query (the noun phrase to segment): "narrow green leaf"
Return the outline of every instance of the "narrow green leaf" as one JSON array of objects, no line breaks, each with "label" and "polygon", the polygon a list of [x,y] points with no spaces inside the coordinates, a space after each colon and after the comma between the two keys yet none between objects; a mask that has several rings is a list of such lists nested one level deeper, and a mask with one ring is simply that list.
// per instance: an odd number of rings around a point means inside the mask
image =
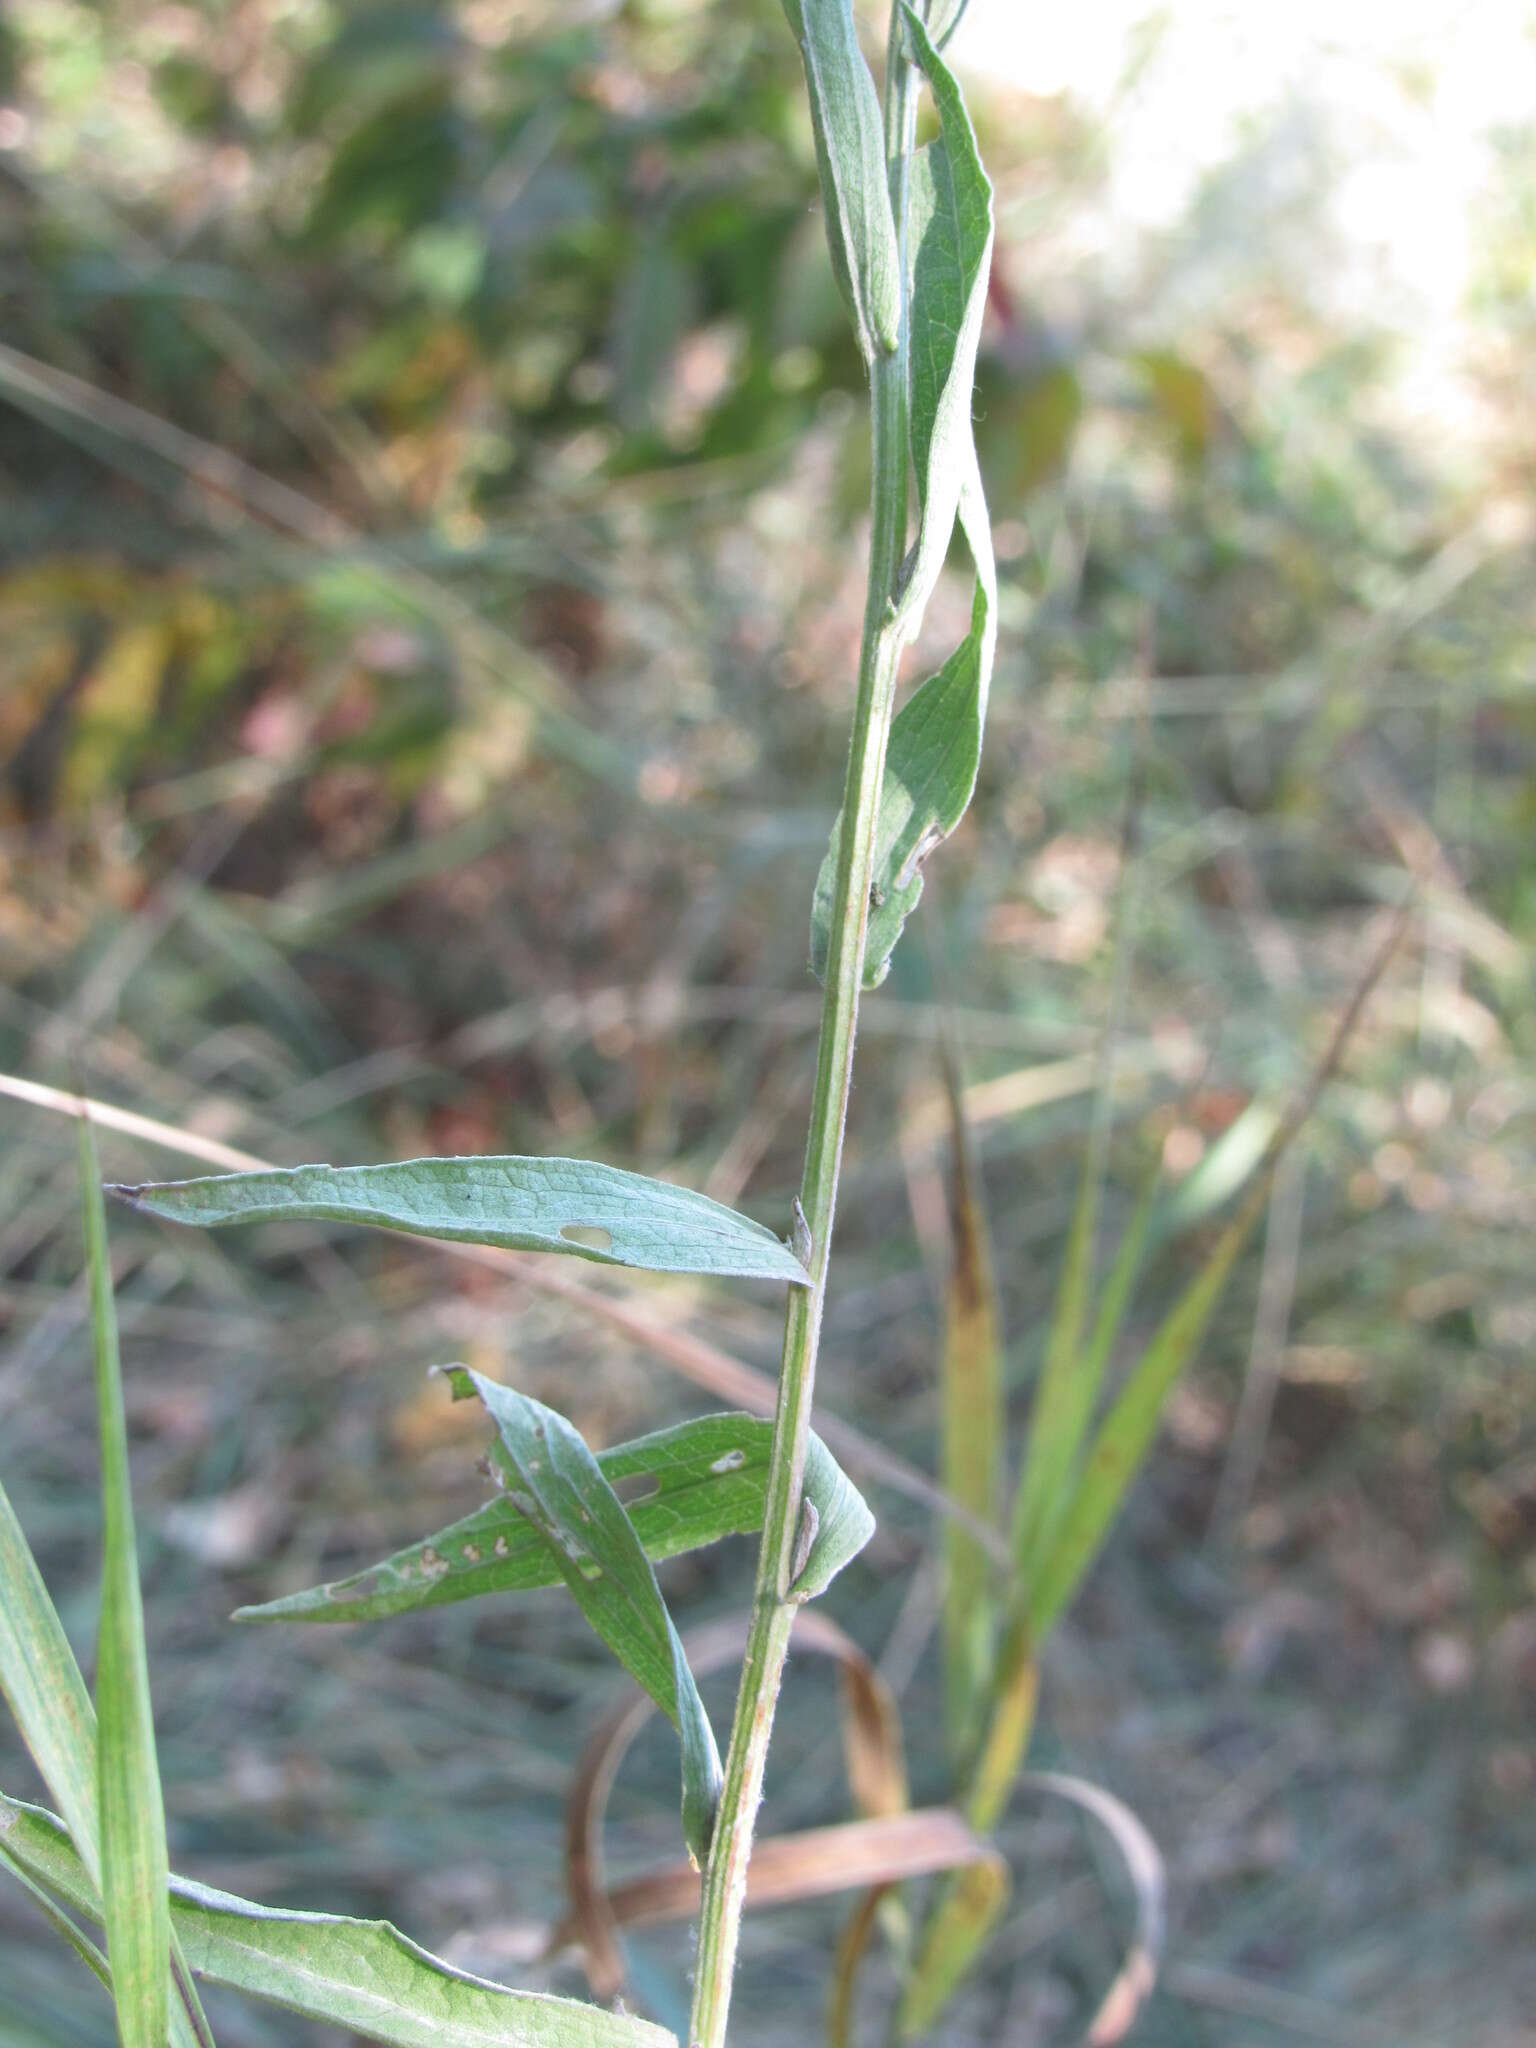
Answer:
[{"label": "narrow green leaf", "polygon": [[[204,1978],[396,2048],[677,2048],[671,2033],[640,2019],[550,1995],[515,1991],[463,1973],[420,1948],[387,1923],[271,1909],[172,1877],[170,1914],[191,1966]],[[0,1796],[0,1844],[33,1881],[76,1910],[98,1913],[93,1887],[60,1822],[50,1813]]]},{"label": "narrow green leaf", "polygon": [[[99,1892],[101,1860],[98,1813],[96,1717],[81,1672],[4,1489],[0,1485],[0,1689],[42,1777],[63,1810],[94,1899]],[[171,2037],[175,2048],[198,2048],[212,2037],[178,1955],[178,1993],[171,2006]]]},{"label": "narrow green leaf", "polygon": [[[903,7],[907,31],[940,113],[941,133],[911,159],[910,432],[919,503],[919,534],[903,570],[898,605],[909,635],[915,633],[944,562],[958,516],[976,569],[971,631],[946,663],[916,689],[892,723],[877,820],[863,979],[866,989],[881,985],[903,926],[922,894],[922,862],[956,829],[972,798],[979,768],[997,630],[996,572],[987,511],[975,451],[970,409],[993,240],[992,194],[960,90],[912,9]],[[812,915],[811,966],[824,980],[842,819],[839,815],[817,880]]]},{"label": "narrow green leaf", "polygon": [[1056,1494],[1070,1486],[1075,1468],[1081,1383],[1079,1349],[1093,1278],[1093,1265],[1102,1174],[1100,1151],[1091,1145],[1083,1166],[1038,1383],[1032,1401],[1028,1442],[1014,1511],[1013,1542],[1016,1559],[1030,1557]]},{"label": "narrow green leaf", "polygon": [[716,1744],[679,1638],[662,1599],[651,1564],[619,1498],[578,1431],[554,1410],[462,1366],[446,1369],[456,1398],[479,1398],[498,1430],[491,1457],[493,1471],[539,1536],[587,1620],[678,1729],[682,1745],[684,1835],[691,1854],[703,1864],[722,1781]]},{"label": "narrow green leaf", "polygon": [[807,1285],[808,1275],[794,1253],[767,1228],[695,1191],[599,1163],[558,1158],[495,1156],[421,1160],[345,1168],[318,1165],[113,1188],[108,1191],[167,1220],[214,1227],[249,1221],[326,1220],[369,1225],[429,1238],[567,1253],[600,1263],[659,1271],[767,1278]]},{"label": "narrow green leaf", "polygon": [[784,0],[784,8],[804,61],[831,260],[866,364],[898,348],[901,314],[900,257],[890,198],[882,116],[878,94],[858,41],[850,0]]},{"label": "narrow green leaf", "polygon": [[1076,1361],[1063,1402],[1054,1420],[1055,1444],[1051,1455],[1059,1461],[1056,1483],[1049,1488],[1038,1519],[1031,1529],[1016,1534],[1016,1555],[1022,1578],[1030,1579],[1053,1542],[1076,1482],[1082,1446],[1130,1303],[1154,1217],[1159,1168],[1153,1166],[1099,1296],[1099,1309],[1089,1341]]},{"label": "narrow green leaf", "polygon": [[97,1802],[95,1715],[80,1670],[4,1488],[0,1484],[0,1690],[42,1778],[61,1809],[93,1885],[99,1885],[100,1862]]},{"label": "narrow green leaf", "polygon": [[[654,1488],[627,1501],[628,1518],[649,1560],[658,1561],[761,1527],[773,1425],[760,1417],[726,1413],[699,1418],[598,1453],[597,1464],[609,1486],[634,1489],[649,1479]],[[444,1605],[487,1594],[517,1592],[564,1583],[564,1574],[547,1542],[505,1493],[444,1530],[355,1575],[236,1612],[237,1621],[358,1622]],[[818,1533],[797,1591],[803,1598],[821,1590],[870,1537],[873,1515],[823,1444],[813,1434],[808,1449],[804,1491],[818,1511]]]},{"label": "narrow green leaf", "polygon": [[125,2048],[164,2048],[167,2034],[170,1925],[167,1898],[168,1865],[163,1805],[155,1745],[136,1551],[116,1323],[99,1171],[89,1122],[81,1117],[78,1125],[84,1223],[96,1368],[104,1533],[103,1575],[97,1677],[98,1744],[97,1761],[102,1897],[120,2040]]},{"label": "narrow green leaf", "polygon": [[986,301],[993,240],[992,187],[983,167],[962,92],[911,6],[903,6],[906,31],[938,108],[940,137],[914,153],[911,164],[910,409],[910,437],[919,504],[919,533],[905,573],[901,603],[915,624],[921,617],[948,550],[962,493],[975,476],[972,406],[976,361]]},{"label": "narrow green leaf", "polygon": [[1029,1636],[1038,1645],[1069,1601],[1100,1550],[1125,1495],[1144,1462],[1160,1422],[1167,1399],[1193,1357],[1233,1267],[1264,1208],[1270,1176],[1267,1172],[1157,1330],[1102,1424],[1086,1456],[1082,1476],[1041,1567],[1027,1589]]},{"label": "narrow green leaf", "polygon": [[112,1979],[106,1956],[80,1929],[49,1893],[7,1852],[4,1834],[0,1831],[0,1869],[6,1870],[23,1888],[51,1927],[110,1993]]}]

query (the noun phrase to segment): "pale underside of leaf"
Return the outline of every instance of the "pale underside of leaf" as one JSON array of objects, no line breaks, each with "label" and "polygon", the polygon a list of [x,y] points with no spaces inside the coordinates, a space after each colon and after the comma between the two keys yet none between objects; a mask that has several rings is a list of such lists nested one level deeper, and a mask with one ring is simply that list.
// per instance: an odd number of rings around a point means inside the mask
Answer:
[{"label": "pale underside of leaf", "polygon": [[[269,1909],[175,1877],[170,1880],[170,1915],[191,1966],[201,1977],[397,2048],[677,2048],[670,2032],[642,2020],[555,1996],[511,1990],[458,1971],[414,1944],[388,1923]],[[0,1795],[0,1842],[17,1865],[43,1889],[78,1912],[100,1916],[95,1891],[61,1824],[53,1815]]]},{"label": "pale underside of leaf", "polygon": [[[608,1483],[629,1493],[625,1509],[648,1558],[655,1563],[761,1526],[772,1435],[771,1422],[741,1413],[698,1418],[597,1454],[597,1464]],[[454,1524],[349,1577],[236,1611],[241,1622],[300,1621],[330,1623],[370,1621],[490,1594],[530,1591],[563,1583],[563,1575],[548,1544],[505,1492]],[[808,1449],[804,1491],[819,1513],[816,1539],[795,1593],[804,1599],[820,1592],[867,1541],[875,1526],[869,1509],[820,1440],[813,1436]]]},{"label": "pale underside of leaf", "polygon": [[427,1238],[569,1254],[599,1263],[658,1271],[761,1278],[807,1284],[807,1273],[794,1253],[767,1228],[696,1191],[596,1162],[544,1157],[494,1156],[421,1160],[341,1168],[317,1165],[108,1189],[148,1213],[176,1222],[211,1227],[258,1221],[325,1220],[373,1226]]},{"label": "pale underside of leaf", "polygon": [[804,63],[831,259],[866,364],[898,347],[901,312],[900,257],[890,198],[881,109],[874,82],[860,48],[850,0],[783,0]]},{"label": "pale underside of leaf", "polygon": [[714,1738],[678,1635],[661,1595],[652,1566],[618,1496],[580,1434],[554,1410],[461,1366],[448,1372],[456,1398],[479,1397],[498,1431],[490,1459],[513,1504],[533,1526],[586,1619],[677,1727],[682,1746],[684,1835],[691,1853],[702,1863],[706,1854],[721,1782],[721,1766]]}]

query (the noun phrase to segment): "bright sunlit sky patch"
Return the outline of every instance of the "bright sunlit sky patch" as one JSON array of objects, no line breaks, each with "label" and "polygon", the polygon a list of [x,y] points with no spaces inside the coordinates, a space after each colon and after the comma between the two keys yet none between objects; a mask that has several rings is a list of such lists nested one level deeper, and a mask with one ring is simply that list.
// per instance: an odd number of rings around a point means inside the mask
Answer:
[{"label": "bright sunlit sky patch", "polygon": [[[1329,254],[1311,285],[1317,304],[1339,322],[1387,325],[1405,339],[1402,396],[1409,409],[1450,429],[1468,401],[1459,378],[1465,352],[1465,302],[1476,254],[1477,209],[1489,175],[1493,131],[1536,119],[1536,8],[1518,0],[1284,0],[1281,5],[1184,0],[1156,9],[1142,0],[1083,0],[1068,6],[1025,0],[973,0],[953,50],[959,67],[1042,96],[1059,95],[1110,124],[1113,137],[1098,229],[1105,255],[1179,223],[1206,172],[1230,160],[1265,118],[1301,119],[1327,146]],[[1139,42],[1152,53],[1133,78],[1131,65]]]}]

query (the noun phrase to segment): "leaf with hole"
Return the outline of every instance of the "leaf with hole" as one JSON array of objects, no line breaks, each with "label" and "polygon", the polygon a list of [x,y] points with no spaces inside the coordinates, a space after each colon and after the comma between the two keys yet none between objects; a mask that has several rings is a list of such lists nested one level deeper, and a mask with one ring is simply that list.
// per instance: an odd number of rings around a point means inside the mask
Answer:
[{"label": "leaf with hole", "polygon": [[901,315],[900,256],[890,199],[882,116],[874,82],[860,48],[850,0],[784,0],[785,13],[802,52],[832,261],[865,362],[897,350]]},{"label": "leaf with hole", "polygon": [[[761,1527],[772,1436],[772,1423],[758,1417],[729,1413],[701,1417],[596,1454],[602,1478],[618,1493],[648,1559],[657,1562]],[[561,1584],[565,1577],[549,1546],[523,1512],[503,1493],[446,1529],[346,1578],[237,1611],[237,1621],[343,1623],[374,1620],[494,1593],[520,1592]],[[820,1592],[868,1540],[875,1524],[868,1507],[821,1441],[812,1435],[807,1454],[804,1491],[818,1511],[817,1535],[796,1592],[803,1599]]]},{"label": "leaf with hole", "polygon": [[678,1636],[663,1601],[649,1560],[622,1504],[598,1462],[575,1428],[554,1410],[464,1367],[449,1367],[446,1372],[456,1399],[479,1397],[498,1431],[490,1456],[493,1472],[539,1537],[558,1572],[593,1628],[677,1727],[682,1745],[684,1837],[692,1855],[704,1862],[721,1784],[721,1766],[712,1732]]},{"label": "leaf with hole", "polygon": [[97,1388],[103,1519],[103,1568],[97,1674],[99,1842],[107,1947],[122,2048],[163,2048],[167,2033],[170,1927],[166,1896],[168,1865],[163,1804],[154,1735],[128,1464],[128,1446],[104,1208],[90,1124],[83,1117],[78,1124],[80,1176]]},{"label": "leaf with hole", "polygon": [[[656,2025],[569,1999],[509,1989],[460,1971],[417,1946],[386,1922],[271,1909],[173,1876],[170,1881],[170,1916],[191,1966],[202,1977],[393,2048],[677,2048],[673,2035]],[[0,1796],[0,1846],[32,1881],[76,1912],[100,1914],[95,1891],[60,1822],[48,1812]]]},{"label": "leaf with hole", "polygon": [[807,1273],[792,1251],[767,1228],[695,1191],[600,1163],[560,1158],[491,1156],[419,1160],[343,1168],[316,1165],[108,1189],[153,1216],[209,1228],[254,1221],[326,1220],[368,1225],[433,1239],[565,1253],[602,1263],[658,1271],[761,1278],[807,1284]]}]

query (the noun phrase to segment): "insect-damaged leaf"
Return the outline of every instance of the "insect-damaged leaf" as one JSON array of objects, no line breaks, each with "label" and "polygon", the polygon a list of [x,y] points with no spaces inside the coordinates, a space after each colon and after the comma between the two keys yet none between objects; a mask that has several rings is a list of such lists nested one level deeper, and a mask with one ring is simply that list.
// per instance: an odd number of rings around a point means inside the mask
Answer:
[{"label": "insect-damaged leaf", "polygon": [[[411,1942],[388,1923],[271,1909],[174,1877],[170,1881],[170,1917],[191,1966],[202,1977],[395,2048],[677,2048],[674,2037],[659,2026],[565,1998],[512,1990],[459,1971]],[[16,1865],[39,1886],[78,1912],[100,1916],[96,1891],[56,1817],[0,1795],[0,1842]]]},{"label": "insect-damaged leaf", "polygon": [[[920,510],[918,536],[904,569],[897,607],[915,633],[946,557],[958,516],[976,568],[971,631],[943,667],[919,686],[892,723],[877,820],[863,979],[866,989],[880,985],[906,919],[922,894],[921,862],[956,828],[971,800],[978,772],[996,637],[996,575],[988,517],[973,441],[971,403],[993,236],[991,190],[959,88],[910,8],[903,9],[907,31],[940,113],[941,135],[914,155],[911,166],[910,431]],[[811,965],[819,979],[825,976],[842,817],[838,820],[817,880],[812,917]]]},{"label": "insect-damaged leaf", "polygon": [[370,1225],[424,1237],[566,1253],[601,1263],[652,1270],[774,1279],[806,1284],[807,1273],[792,1251],[764,1226],[693,1190],[595,1162],[518,1155],[420,1160],[343,1168],[315,1165],[109,1189],[154,1216],[211,1227],[249,1221],[328,1220]]},{"label": "insect-damaged leaf", "polygon": [[[380,1619],[488,1594],[525,1591],[563,1583],[564,1575],[547,1542],[505,1493],[460,1521],[352,1576],[236,1612],[243,1622],[298,1621],[340,1623]],[[596,1454],[602,1477],[614,1488],[651,1481],[654,1489],[626,1503],[627,1516],[649,1559],[656,1562],[761,1527],[772,1436],[772,1423],[747,1414],[721,1414],[702,1417]],[[804,1491],[818,1512],[817,1536],[795,1592],[805,1598],[818,1594],[867,1541],[875,1523],[865,1501],[814,1434],[808,1446]]]},{"label": "insect-damaged leaf", "polygon": [[679,1638],[662,1599],[651,1564],[619,1498],[580,1434],[558,1412],[461,1366],[446,1369],[456,1399],[479,1397],[498,1430],[491,1454],[493,1470],[508,1491],[510,1502],[531,1523],[587,1620],[678,1729],[682,1745],[683,1825],[689,1851],[703,1864],[722,1781],[716,1744]]},{"label": "insect-damaged leaf", "polygon": [[107,1949],[122,2048],[162,2048],[167,2033],[170,1927],[166,1896],[168,1865],[163,1804],[154,1737],[128,1464],[128,1446],[104,1209],[90,1125],[83,1117],[78,1126],[84,1228],[96,1370],[103,1516],[103,1568],[97,1676],[99,1841]]},{"label": "insect-damaged leaf", "polygon": [[782,0],[801,52],[806,76],[831,259],[866,363],[897,348],[901,313],[900,257],[890,198],[881,109],[874,82],[859,46],[850,0]]}]

